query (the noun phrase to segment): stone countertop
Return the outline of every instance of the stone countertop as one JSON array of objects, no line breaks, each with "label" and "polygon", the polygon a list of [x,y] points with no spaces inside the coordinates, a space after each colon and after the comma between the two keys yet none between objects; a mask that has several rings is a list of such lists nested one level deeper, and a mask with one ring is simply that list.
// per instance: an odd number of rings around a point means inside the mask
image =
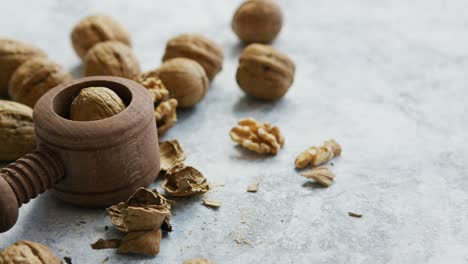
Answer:
[{"label": "stone countertop", "polygon": [[[131,33],[135,51],[145,71],[157,67],[160,63],[166,40],[179,33],[190,32],[201,33],[222,44],[225,54],[223,70],[216,78],[204,101],[191,110],[179,112],[179,122],[163,139],[179,139],[188,157],[187,163],[200,169],[216,187],[204,197],[222,200],[221,208],[214,210],[201,205],[201,197],[177,200],[173,217],[174,231],[162,240],[160,254],[154,258],[115,255],[114,250],[93,251],[88,245],[101,237],[108,238],[119,236],[113,229],[104,230],[110,223],[103,210],[75,208],[45,194],[21,208],[19,222],[11,231],[0,235],[0,249],[22,238],[47,244],[59,257],[70,256],[74,263],[99,263],[109,256],[109,263],[180,263],[187,258],[206,257],[221,263],[468,263],[468,89],[468,2],[461,0],[390,0],[374,1],[302,0],[280,1],[286,15],[283,31],[273,45],[291,56],[297,65],[295,83],[286,97],[274,104],[247,99],[237,86],[234,75],[242,47],[230,28],[230,20],[240,1],[198,0],[152,1],[75,1],[43,0],[37,1],[3,1],[0,22],[3,36],[37,44],[48,52],[51,58],[67,67],[77,77],[81,75],[82,67],[70,44],[69,35],[74,24],[89,13],[104,12],[115,16]],[[230,141],[228,132],[238,119],[249,116],[278,125],[286,138],[286,145],[278,156],[266,158],[243,150]],[[336,183],[329,188],[321,188],[299,175],[292,165],[295,155],[310,145],[317,144],[333,137],[343,145],[343,155],[333,161]],[[255,181],[259,182],[258,193],[246,193],[246,186]],[[349,217],[348,212],[362,213],[362,218]],[[160,180],[151,186],[160,188]]]}]

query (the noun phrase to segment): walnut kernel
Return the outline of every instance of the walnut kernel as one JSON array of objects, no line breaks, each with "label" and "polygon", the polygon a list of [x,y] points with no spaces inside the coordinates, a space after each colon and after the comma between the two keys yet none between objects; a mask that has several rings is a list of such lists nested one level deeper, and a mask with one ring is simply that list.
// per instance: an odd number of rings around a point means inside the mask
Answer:
[{"label": "walnut kernel", "polygon": [[324,166],[319,166],[321,167],[315,167],[308,171],[301,174],[303,176],[307,178],[315,180],[315,181],[324,186],[327,187],[333,184],[335,176],[328,168]]},{"label": "walnut kernel", "polygon": [[204,69],[209,80],[213,80],[216,74],[221,70],[223,61],[223,52],[221,47],[214,42],[200,35],[194,34],[183,34],[170,39],[167,43],[165,53],[163,57],[163,61],[178,57],[185,57],[197,61]]},{"label": "walnut kernel", "polygon": [[282,13],[280,7],[274,1],[266,0],[248,0],[242,3],[235,13],[232,22],[232,29],[244,43],[269,43],[276,37],[281,30],[282,24]]},{"label": "walnut kernel", "polygon": [[107,75],[121,77],[131,79],[135,79],[140,73],[140,67],[137,59],[131,48],[117,41],[108,41],[104,42],[101,42],[97,44],[89,50],[84,59],[84,66],[85,76]]},{"label": "walnut kernel", "polygon": [[333,157],[341,155],[342,149],[341,147],[335,140],[331,139],[332,140],[325,141],[323,145],[318,147],[314,146],[311,147],[301,153],[296,157],[295,164],[296,168],[301,169],[305,168],[310,164],[316,166],[321,165],[327,162],[333,158]]},{"label": "walnut kernel", "polygon": [[106,41],[118,41],[128,46],[131,46],[129,34],[126,31],[113,17],[101,14],[89,16],[79,22],[72,30],[71,37],[72,44],[78,56],[83,59],[89,50],[98,43]]},{"label": "walnut kernel", "polygon": [[12,76],[9,85],[9,94],[12,99],[20,103],[33,107],[38,100],[48,91],[61,83],[71,80],[71,76],[64,68],[45,57],[37,57],[31,59],[19,66]]},{"label": "walnut kernel", "polygon": [[261,123],[251,118],[247,118],[239,120],[237,125],[231,129],[230,133],[231,139],[239,144],[244,147],[252,151],[262,154],[272,154],[276,155],[284,144],[284,138],[279,131],[278,127],[272,125],[268,123]]},{"label": "walnut kernel", "polygon": [[253,97],[266,100],[276,100],[284,96],[293,82],[295,71],[295,64],[287,55],[282,53],[270,46],[259,44],[251,44],[245,48],[241,55],[236,75],[236,79],[239,86],[246,94]]},{"label": "walnut kernel", "polygon": [[59,258],[54,255],[50,249],[45,246],[41,244],[26,240],[22,240],[15,243],[6,248],[0,252],[0,263],[5,264],[32,264],[30,263],[39,264],[61,264],[62,262]]},{"label": "walnut kernel", "polygon": [[77,97],[72,101],[70,109],[70,119],[76,121],[90,121],[104,119],[122,112],[126,107],[121,98],[112,90],[104,87],[89,87],[81,90]]}]

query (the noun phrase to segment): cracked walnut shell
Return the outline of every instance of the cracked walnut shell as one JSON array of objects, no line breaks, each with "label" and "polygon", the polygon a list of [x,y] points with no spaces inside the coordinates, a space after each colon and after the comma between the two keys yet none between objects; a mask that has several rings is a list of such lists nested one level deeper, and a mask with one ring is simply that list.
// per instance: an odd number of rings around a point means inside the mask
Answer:
[{"label": "cracked walnut shell", "polygon": [[111,16],[100,14],[89,16],[80,21],[73,29],[71,35],[71,39],[73,47],[78,56],[83,59],[89,50],[98,43],[106,41],[117,41],[131,47],[131,43],[129,35],[123,27]]},{"label": "cracked walnut shell", "polygon": [[269,0],[247,0],[241,4],[234,14],[232,21],[232,29],[241,40],[245,43],[267,43],[272,42],[281,30],[283,17],[280,6],[273,1]]},{"label": "cracked walnut shell", "polygon": [[267,100],[276,100],[284,96],[293,82],[295,71],[295,64],[287,55],[267,45],[257,44],[251,44],[245,48],[241,55],[236,75],[236,79],[239,86],[244,92],[250,96],[260,99]]},{"label": "cracked walnut shell", "polygon": [[70,119],[76,121],[93,121],[108,118],[123,111],[126,107],[123,101],[115,92],[108,88],[104,87],[89,87],[81,90],[77,97],[72,102],[70,108]]},{"label": "cracked walnut shell", "polygon": [[140,73],[140,67],[137,59],[131,48],[117,41],[107,41],[105,42],[101,42],[97,44],[89,50],[84,59],[84,68],[85,76],[92,76],[105,75],[121,77],[131,79],[135,79]]},{"label": "cracked walnut shell", "polygon": [[10,39],[0,39],[0,96],[6,96],[8,93],[8,86],[12,76],[16,69],[25,62],[30,59],[37,57],[47,57],[44,51],[34,46],[18,41]]},{"label": "cracked walnut shell", "polygon": [[207,76],[202,66],[195,61],[187,58],[175,58],[164,62],[160,67],[144,74],[141,78],[155,77],[161,80],[165,87],[169,90],[171,97],[176,99],[179,107],[191,107],[203,99],[206,94],[209,84]]},{"label": "cracked walnut shell", "polygon": [[207,192],[210,190],[210,186],[206,178],[196,169],[192,167],[179,164],[166,172],[165,176],[165,180],[162,185],[163,189],[171,196],[193,196],[202,194]]},{"label": "cracked walnut shell", "polygon": [[61,264],[62,262],[59,258],[54,255],[50,249],[43,245],[39,243],[32,242],[32,241],[23,240],[15,243],[6,248],[0,252],[0,263],[3,264]]},{"label": "cracked walnut shell", "polygon": [[333,158],[333,157],[341,155],[342,150],[341,146],[334,140],[332,139],[324,142],[323,146],[313,146],[309,148],[301,153],[296,157],[295,164],[296,168],[301,169],[305,168],[310,164],[316,166],[321,165],[327,162]]},{"label": "cracked walnut shell", "polygon": [[16,102],[4,100],[0,100],[0,140],[1,144],[0,151],[0,160],[7,161],[15,160],[34,150],[36,143],[32,116],[33,111],[30,107]]},{"label": "cracked walnut shell", "polygon": [[260,154],[272,154],[276,155],[284,144],[284,138],[280,132],[278,127],[272,125],[268,123],[261,123],[251,118],[248,118],[239,120],[237,125],[231,129],[230,133],[231,139],[239,144],[244,147],[252,151],[256,152]]},{"label": "cracked walnut shell", "polygon": [[166,141],[160,142],[159,147],[160,145],[160,163],[161,171],[168,171],[175,166],[183,163],[186,158],[185,154],[182,148],[177,140],[173,140],[169,141]]},{"label": "cracked walnut shell", "polygon": [[47,91],[64,82],[71,80],[71,76],[64,68],[45,57],[36,57],[24,63],[19,67],[17,69],[12,76],[9,85],[9,94],[12,99],[20,103],[33,107],[36,103]]},{"label": "cracked walnut shell", "polygon": [[219,45],[207,38],[197,34],[182,34],[171,39],[167,42],[164,56],[162,60],[166,61],[173,58],[180,57],[185,57],[197,61],[204,69],[209,80],[213,80],[216,74],[221,70],[223,61],[223,50]]}]

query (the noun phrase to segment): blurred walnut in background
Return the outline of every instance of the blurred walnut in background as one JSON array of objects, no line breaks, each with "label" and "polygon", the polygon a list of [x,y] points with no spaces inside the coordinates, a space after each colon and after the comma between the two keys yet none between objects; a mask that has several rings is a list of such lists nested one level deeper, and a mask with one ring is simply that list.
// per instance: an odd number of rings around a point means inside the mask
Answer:
[{"label": "blurred walnut in background", "polygon": [[108,41],[117,41],[131,47],[131,43],[129,35],[125,29],[111,16],[100,14],[89,16],[80,21],[73,29],[71,35],[71,39],[73,47],[80,58],[84,59],[88,51],[98,43]]}]

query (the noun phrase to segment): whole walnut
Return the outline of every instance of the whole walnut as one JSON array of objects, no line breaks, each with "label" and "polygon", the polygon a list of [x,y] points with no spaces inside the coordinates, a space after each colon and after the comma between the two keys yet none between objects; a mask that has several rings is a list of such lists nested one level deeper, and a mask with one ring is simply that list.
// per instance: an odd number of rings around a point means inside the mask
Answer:
[{"label": "whole walnut", "polygon": [[9,89],[9,94],[12,99],[20,103],[33,107],[40,97],[48,91],[61,83],[71,80],[71,76],[63,67],[44,57],[36,57],[24,63],[19,67],[17,69],[10,80]]},{"label": "whole walnut", "polygon": [[107,118],[122,112],[126,107],[122,100],[115,92],[108,88],[104,87],[89,87],[81,90],[77,97],[72,102],[70,108],[70,119],[76,121],[93,121]]},{"label": "whole walnut", "polygon": [[204,69],[209,80],[213,80],[216,74],[221,70],[224,57],[222,48],[214,42],[200,35],[194,34],[183,34],[170,39],[167,43],[165,53],[162,60],[166,61],[173,58],[180,57],[185,57],[197,61]]},{"label": "whole walnut", "polygon": [[44,51],[34,46],[18,41],[10,39],[0,39],[0,96],[6,96],[8,93],[8,85],[12,75],[17,68],[26,61],[32,58],[37,57],[45,57],[47,56]]},{"label": "whole walnut", "polygon": [[288,56],[267,45],[257,44],[251,44],[245,48],[241,55],[239,64],[236,75],[237,82],[241,89],[249,95],[260,99],[269,100],[275,100],[280,98],[286,93],[293,82],[295,71],[295,64]]},{"label": "whole walnut", "polygon": [[155,77],[159,78],[170,92],[171,96],[177,100],[180,107],[191,107],[203,99],[207,91],[209,82],[205,72],[200,64],[193,60],[185,58],[175,58],[165,62],[158,68],[143,75],[142,78]]},{"label": "whole walnut", "polygon": [[90,49],[84,59],[84,70],[86,76],[105,75],[115,76],[133,79],[137,77],[140,73],[140,67],[138,61],[131,48],[117,41],[108,41],[96,44],[94,47]]},{"label": "whole walnut", "polygon": [[54,255],[50,249],[43,245],[39,243],[32,242],[32,241],[23,240],[15,243],[6,248],[0,252],[0,263],[3,264],[61,264],[62,262],[59,258]]},{"label": "whole walnut", "polygon": [[36,142],[32,116],[33,110],[27,106],[16,102],[5,100],[0,100],[0,156],[0,160],[7,161],[15,160],[34,150]]},{"label": "whole walnut", "polygon": [[235,13],[232,22],[232,29],[241,40],[245,43],[270,43],[278,35],[281,30],[282,24],[282,13],[280,7],[276,3],[271,0],[248,0],[241,4]]},{"label": "whole walnut", "polygon": [[117,41],[131,47],[131,43],[129,35],[125,29],[112,17],[104,14],[97,14],[95,15],[89,16],[80,21],[73,29],[71,35],[71,39],[73,47],[78,56],[83,59],[87,53],[95,44],[106,41]]}]

